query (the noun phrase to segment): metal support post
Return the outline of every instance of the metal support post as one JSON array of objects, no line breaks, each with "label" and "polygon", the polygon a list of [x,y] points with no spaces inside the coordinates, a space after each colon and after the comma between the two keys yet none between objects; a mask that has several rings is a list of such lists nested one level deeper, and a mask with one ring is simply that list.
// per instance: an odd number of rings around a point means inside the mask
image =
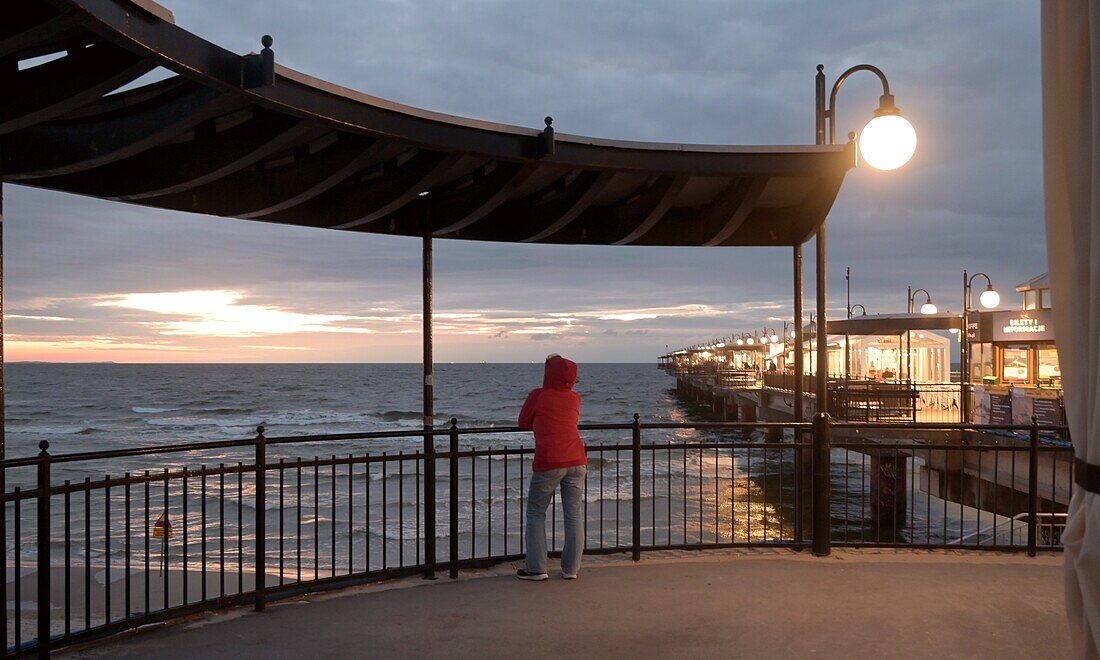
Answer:
[{"label": "metal support post", "polygon": [[425,510],[424,514],[425,562],[427,568],[424,573],[424,579],[435,579],[436,548],[436,464],[434,436],[431,432],[434,427],[434,365],[433,342],[433,291],[432,268],[433,259],[431,227],[426,210],[422,258],[422,296],[423,308],[422,312],[423,358],[423,424],[424,428],[423,447],[425,467],[424,486]]},{"label": "metal support post", "polygon": [[1038,469],[1039,447],[1039,431],[1037,417],[1033,416],[1031,421],[1029,451],[1028,486],[1028,521],[1027,554],[1031,557],[1035,557],[1037,552],[1038,502]]},{"label": "metal support post", "polygon": [[641,541],[640,521],[641,513],[641,468],[640,464],[641,452],[641,428],[638,414],[636,412],[633,416],[632,433],[632,560],[637,563],[640,559]]},{"label": "metal support post", "polygon": [[256,490],[255,499],[255,543],[256,553],[255,562],[256,566],[255,585],[255,611],[263,611],[266,607],[266,453],[265,426],[257,426],[257,435],[255,441],[256,466],[255,483]]},{"label": "metal support post", "polygon": [[831,497],[829,477],[830,473],[830,420],[827,413],[819,412],[814,417],[813,495],[812,509],[813,513],[813,527],[812,550],[815,556],[829,556],[831,548],[831,524],[830,501]]},{"label": "metal support post", "polygon": [[449,445],[449,537],[450,553],[449,560],[450,566],[449,575],[450,579],[457,579],[459,574],[458,563],[459,544],[458,539],[459,530],[458,509],[459,459],[458,461],[459,439],[456,418],[452,418],[450,422]]},{"label": "metal support post", "polygon": [[[37,467],[37,524],[38,528],[37,551],[37,652],[38,658],[50,658],[51,627],[50,625],[51,606],[50,523],[51,514],[50,507],[50,472],[51,458],[48,452],[49,443],[44,440],[39,443],[40,450]],[[18,579],[18,567],[16,567],[16,579]],[[14,625],[20,625],[17,620]]]}]

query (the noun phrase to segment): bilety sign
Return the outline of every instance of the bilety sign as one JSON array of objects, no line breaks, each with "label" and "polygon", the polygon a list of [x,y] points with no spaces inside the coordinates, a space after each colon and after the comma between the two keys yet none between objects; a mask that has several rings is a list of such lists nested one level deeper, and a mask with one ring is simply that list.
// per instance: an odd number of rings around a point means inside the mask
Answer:
[{"label": "bilety sign", "polygon": [[979,318],[978,328],[968,328],[968,340],[986,342],[1011,342],[1018,341],[1022,343],[1039,342],[1054,342],[1051,310],[1047,309],[1038,310],[981,312]]}]

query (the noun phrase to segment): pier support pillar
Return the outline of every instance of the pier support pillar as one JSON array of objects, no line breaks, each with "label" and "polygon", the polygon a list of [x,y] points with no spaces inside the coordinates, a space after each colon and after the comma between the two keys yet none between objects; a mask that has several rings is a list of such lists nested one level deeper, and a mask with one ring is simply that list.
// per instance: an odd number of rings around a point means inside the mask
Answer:
[{"label": "pier support pillar", "polygon": [[424,574],[425,579],[435,579],[436,547],[436,487],[435,439],[431,432],[434,428],[434,349],[433,326],[433,249],[430,217],[426,208],[425,213],[425,224],[422,243],[422,363],[423,443],[425,471],[424,489],[425,505],[424,531],[425,539],[425,564],[429,567]]},{"label": "pier support pillar", "polygon": [[908,485],[906,456],[894,454],[876,453],[871,456],[870,465],[871,475],[871,521],[875,528],[883,537],[896,535],[906,524]]},{"label": "pier support pillar", "polygon": [[765,432],[765,440],[769,442],[781,442],[783,435],[783,428],[767,428]]},{"label": "pier support pillar", "polygon": [[746,404],[740,406],[740,416],[742,422],[749,423],[753,423],[757,421],[757,410],[755,404]]}]

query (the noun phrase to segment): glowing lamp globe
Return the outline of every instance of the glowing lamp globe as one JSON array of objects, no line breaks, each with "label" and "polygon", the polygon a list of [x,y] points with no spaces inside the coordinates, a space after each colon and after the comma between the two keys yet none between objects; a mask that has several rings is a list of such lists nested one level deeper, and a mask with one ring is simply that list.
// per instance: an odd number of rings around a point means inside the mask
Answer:
[{"label": "glowing lamp globe", "polygon": [[774,343],[778,343],[779,339],[778,335],[773,333],[770,337],[770,341]]},{"label": "glowing lamp globe", "polygon": [[999,293],[990,286],[980,294],[979,301],[981,306],[987,309],[995,308],[999,304],[1000,300]]},{"label": "glowing lamp globe", "polygon": [[754,343],[754,338],[751,337],[746,340],[746,341],[748,345],[753,345]]},{"label": "glowing lamp globe", "polygon": [[916,133],[910,122],[898,114],[880,114],[872,119],[864,128],[859,137],[859,148],[862,159],[873,168],[881,170],[894,170],[906,164],[914,155],[917,142]]},{"label": "glowing lamp globe", "polygon": [[922,305],[920,309],[920,313],[925,315],[936,314],[938,309],[930,300]]},{"label": "glowing lamp globe", "polygon": [[738,344],[736,345],[744,345],[744,340],[742,339],[738,339],[736,343]]}]

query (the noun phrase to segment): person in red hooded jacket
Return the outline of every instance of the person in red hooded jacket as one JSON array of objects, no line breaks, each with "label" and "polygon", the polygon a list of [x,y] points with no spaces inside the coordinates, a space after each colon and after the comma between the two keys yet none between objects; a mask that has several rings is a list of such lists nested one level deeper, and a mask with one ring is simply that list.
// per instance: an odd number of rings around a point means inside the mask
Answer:
[{"label": "person in red hooded jacket", "polygon": [[520,428],[533,431],[535,438],[535,454],[526,512],[527,518],[526,553],[525,567],[517,571],[517,578],[538,581],[548,579],[546,566],[547,558],[545,521],[546,511],[559,484],[561,488],[565,529],[565,539],[561,560],[562,578],[573,579],[577,577],[584,546],[583,513],[583,493],[587,472],[587,456],[578,429],[581,398],[572,388],[577,381],[577,364],[553,353],[545,360],[543,386],[530,392],[520,412],[518,424]]}]

